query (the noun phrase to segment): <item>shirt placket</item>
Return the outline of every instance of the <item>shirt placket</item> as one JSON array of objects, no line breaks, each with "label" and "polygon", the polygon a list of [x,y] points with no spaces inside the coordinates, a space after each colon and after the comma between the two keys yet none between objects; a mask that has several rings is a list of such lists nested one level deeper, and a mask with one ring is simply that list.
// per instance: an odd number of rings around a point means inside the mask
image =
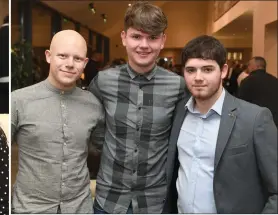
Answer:
[{"label": "shirt placket", "polygon": [[143,104],[143,91],[140,86],[140,84],[139,83],[138,89],[138,93],[136,109],[136,122],[135,141],[135,145],[133,153],[133,167],[132,173],[134,177],[133,178],[133,184],[136,185],[137,181],[138,170],[139,154],[140,146],[139,146],[141,135],[141,130],[143,118],[142,106]]},{"label": "shirt placket", "polygon": [[203,119],[200,115],[197,120],[196,138],[195,143],[193,149],[193,158],[191,172],[192,177],[190,182],[191,184],[190,188],[191,187],[192,188],[191,193],[191,199],[189,202],[190,213],[194,213],[194,204],[195,198],[196,188],[198,177],[198,172],[195,170],[199,169],[198,156],[197,157],[200,146],[201,148],[201,143],[200,139],[203,127]]},{"label": "shirt placket", "polygon": [[68,152],[67,148],[68,146],[69,135],[68,126],[67,109],[66,102],[66,98],[64,94],[64,91],[61,91],[60,94],[61,99],[60,100],[62,125],[63,135],[63,139],[64,141],[62,145],[62,155],[61,177],[61,181],[60,188],[61,192],[60,205],[61,211],[63,214],[63,204],[64,204],[63,200],[65,196],[66,190],[66,181],[67,165],[66,156]]}]

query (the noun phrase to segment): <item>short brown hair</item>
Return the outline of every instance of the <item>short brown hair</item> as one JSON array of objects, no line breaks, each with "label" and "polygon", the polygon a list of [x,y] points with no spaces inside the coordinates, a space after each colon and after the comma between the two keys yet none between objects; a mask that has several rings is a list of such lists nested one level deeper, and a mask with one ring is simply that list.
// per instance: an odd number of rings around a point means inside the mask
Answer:
[{"label": "short brown hair", "polygon": [[136,29],[147,33],[153,35],[159,35],[159,34],[164,32],[167,27],[167,19],[161,8],[158,7],[147,2],[144,2],[140,1],[142,2],[137,2],[133,4],[127,9],[124,20],[124,30],[126,31],[131,27]]}]

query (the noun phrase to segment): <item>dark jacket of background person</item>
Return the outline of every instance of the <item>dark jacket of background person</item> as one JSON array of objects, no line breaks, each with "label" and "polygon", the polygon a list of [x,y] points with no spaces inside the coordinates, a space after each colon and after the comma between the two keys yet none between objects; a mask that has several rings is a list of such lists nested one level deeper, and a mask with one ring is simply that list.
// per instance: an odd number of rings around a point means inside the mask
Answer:
[{"label": "dark jacket of background person", "polygon": [[84,70],[85,77],[84,80],[84,84],[87,86],[89,86],[90,83],[95,76],[96,76],[99,71],[99,62],[96,61],[92,59],[89,59],[89,60]]},{"label": "dark jacket of background person", "polygon": [[[8,26],[9,19],[7,15],[4,20],[4,22],[0,29],[0,79],[5,78],[7,79],[9,75],[9,57],[10,53],[9,48],[9,24]],[[1,80],[0,85],[0,99],[1,103],[0,108],[0,114],[3,113],[8,113],[9,111],[9,82],[10,81],[6,80],[5,81]]]},{"label": "dark jacket of background person", "polygon": [[276,125],[277,128],[278,126],[278,79],[275,77],[269,74],[264,69],[260,69],[250,73],[250,75],[244,79],[241,83],[238,94],[239,98],[240,98],[251,103],[253,103],[263,107],[267,107],[272,113],[274,121]]},{"label": "dark jacket of background person", "polygon": [[8,22],[8,18],[4,18],[6,19],[0,29],[0,78],[3,77],[9,76],[9,53],[10,55],[9,48],[9,27],[8,23],[9,22],[5,23],[7,20]]}]

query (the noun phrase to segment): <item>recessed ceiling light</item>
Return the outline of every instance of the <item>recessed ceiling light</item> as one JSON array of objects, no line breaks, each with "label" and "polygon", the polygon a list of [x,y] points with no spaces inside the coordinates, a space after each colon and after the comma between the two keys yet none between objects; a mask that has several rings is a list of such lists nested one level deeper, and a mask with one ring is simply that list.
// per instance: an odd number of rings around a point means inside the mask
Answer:
[{"label": "recessed ceiling light", "polygon": [[128,6],[130,7],[131,5],[129,2]]}]

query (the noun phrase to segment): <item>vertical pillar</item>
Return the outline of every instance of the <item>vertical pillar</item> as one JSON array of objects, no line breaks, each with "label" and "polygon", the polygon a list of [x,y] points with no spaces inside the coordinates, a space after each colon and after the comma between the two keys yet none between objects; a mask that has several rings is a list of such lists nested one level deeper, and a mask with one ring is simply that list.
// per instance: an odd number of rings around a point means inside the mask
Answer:
[{"label": "vertical pillar", "polygon": [[53,12],[51,19],[51,38],[58,32],[62,30],[61,15],[59,13],[55,12]]},{"label": "vertical pillar", "polygon": [[21,33],[20,37],[21,41],[25,41],[31,44],[32,44],[32,2],[31,0],[27,0],[25,1],[20,1],[18,2],[19,14],[20,31]]},{"label": "vertical pillar", "polygon": [[109,38],[105,37],[104,40],[104,65],[108,64],[106,63],[109,62],[109,58],[110,54],[109,52],[110,48],[110,42]]},{"label": "vertical pillar", "polygon": [[103,49],[102,44],[103,46],[103,39],[102,35],[98,34],[96,36],[96,50],[98,53],[102,53]]}]

